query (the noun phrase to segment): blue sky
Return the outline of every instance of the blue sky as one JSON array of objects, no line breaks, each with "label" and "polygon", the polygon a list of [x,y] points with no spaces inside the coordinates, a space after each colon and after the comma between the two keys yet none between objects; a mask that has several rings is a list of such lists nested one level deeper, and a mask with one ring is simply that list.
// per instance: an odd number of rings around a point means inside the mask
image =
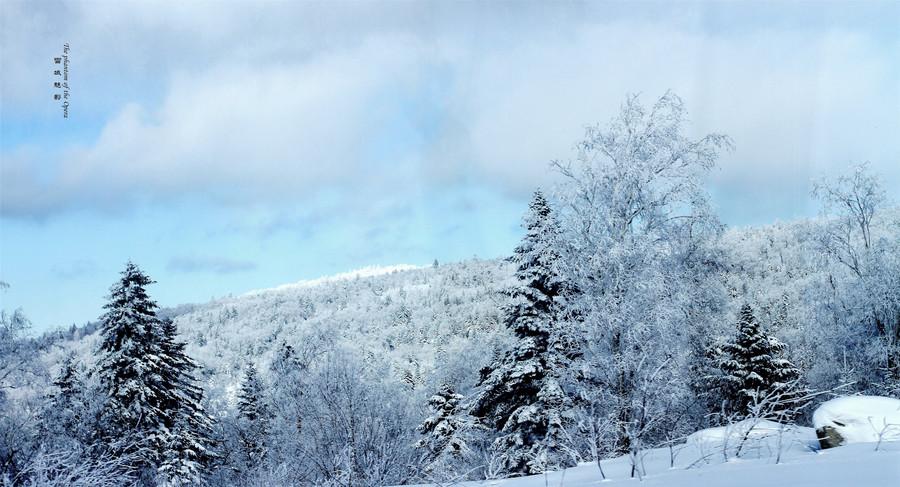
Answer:
[{"label": "blue sky", "polygon": [[[371,265],[447,261],[509,254],[520,234],[517,226],[532,189],[554,184],[548,161],[567,158],[585,125],[609,120],[628,93],[642,93],[647,102],[671,88],[687,102],[694,133],[725,132],[734,139],[737,150],[724,156],[707,181],[723,221],[731,225],[758,224],[816,214],[808,193],[812,178],[839,173],[855,162],[869,161],[896,202],[900,179],[900,2],[661,3],[395,2],[314,3],[266,2],[0,2],[0,279],[12,286],[0,295],[2,309],[24,308],[39,330],[96,319],[108,287],[127,258],[136,261],[159,282],[151,292],[164,305],[192,302]],[[67,121],[52,98],[52,58],[70,43],[71,107]]]}]

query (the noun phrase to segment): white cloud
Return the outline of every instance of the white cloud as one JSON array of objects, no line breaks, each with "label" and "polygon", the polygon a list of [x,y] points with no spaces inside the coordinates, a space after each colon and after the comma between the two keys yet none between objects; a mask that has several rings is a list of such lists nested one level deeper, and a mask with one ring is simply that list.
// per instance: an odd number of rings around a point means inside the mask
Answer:
[{"label": "white cloud", "polygon": [[[608,120],[629,92],[643,92],[647,101],[671,88],[685,98],[698,132],[719,131],[733,136],[738,150],[725,158],[711,182],[737,207],[764,194],[796,205],[808,178],[857,160],[869,160],[899,186],[900,72],[896,56],[900,43],[854,28],[793,29],[756,26],[731,34],[698,28],[690,22],[663,22],[619,16],[611,22],[575,11],[543,21],[543,8],[530,8],[511,18],[461,9],[440,17],[441,9],[418,6],[407,9],[362,7],[364,12],[334,12],[317,4],[295,13],[270,6],[262,9],[185,7],[174,12],[143,4],[137,11],[104,5],[100,16],[90,3],[78,7],[71,32],[81,38],[86,65],[100,69],[103,60],[122,62],[122,71],[166,79],[160,98],[137,99],[116,109],[95,141],[60,153],[54,170],[36,169],[36,155],[23,150],[3,153],[2,207],[4,214],[45,213],[75,205],[118,206],[140,197],[162,198],[199,193],[221,201],[301,201],[317,188],[335,186],[354,194],[391,195],[455,181],[486,181],[501,190],[522,191],[547,182],[547,163],[568,156],[584,125]],[[4,75],[4,88],[24,83],[17,77]],[[4,53],[15,36],[4,36]],[[10,91],[26,101],[25,89]],[[114,75],[118,65],[102,68]]]}]

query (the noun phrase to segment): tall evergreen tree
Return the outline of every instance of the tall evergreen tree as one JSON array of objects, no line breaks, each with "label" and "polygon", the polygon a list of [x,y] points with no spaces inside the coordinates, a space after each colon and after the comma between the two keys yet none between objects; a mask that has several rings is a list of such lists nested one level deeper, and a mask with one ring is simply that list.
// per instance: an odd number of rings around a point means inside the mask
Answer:
[{"label": "tall evergreen tree", "polygon": [[556,267],[559,255],[556,249],[558,228],[547,201],[539,190],[534,196],[523,223],[527,233],[513,255],[518,285],[511,292],[512,304],[506,308],[506,323],[517,339],[514,347],[498,361],[485,370],[471,412],[500,433],[493,446],[505,470],[511,473],[531,474],[572,465],[562,434],[571,404],[568,397],[560,386],[558,375],[574,353],[561,319],[562,302],[569,290],[559,276]]},{"label": "tall evergreen tree", "polygon": [[741,309],[737,326],[737,334],[733,341],[722,347],[720,368],[722,372],[721,381],[728,411],[743,416],[754,414],[753,407],[759,407],[764,400],[771,402],[766,407],[768,413],[778,416],[790,416],[797,405],[795,401],[802,392],[797,384],[800,375],[798,369],[788,360],[781,357],[786,347],[776,337],[768,335],[762,330],[749,304],[744,304]]},{"label": "tall evergreen tree", "polygon": [[146,286],[154,282],[132,262],[128,262],[119,280],[112,286],[101,322],[101,338],[96,371],[105,400],[101,421],[104,440],[115,446],[119,454],[135,454],[139,467],[156,467],[167,444],[166,427],[173,420],[166,409],[166,393],[162,379],[164,366],[161,344],[161,323],[156,314],[157,304],[147,295]]},{"label": "tall evergreen tree", "polygon": [[102,439],[113,446],[113,453],[132,456],[136,467],[141,468],[144,479],[166,485],[199,485],[203,483],[204,466],[209,458],[211,420],[201,407],[202,393],[193,375],[198,366],[185,353],[185,345],[176,339],[177,331],[173,321],[160,319],[156,314],[157,304],[147,295],[146,286],[154,282],[132,262],[128,262],[118,282],[113,285],[101,322],[101,339],[96,372],[105,401],[101,415]]},{"label": "tall evergreen tree", "polygon": [[263,384],[253,363],[248,363],[238,396],[238,411],[242,422],[240,435],[243,447],[251,466],[258,465],[266,455],[266,442],[269,432],[270,411],[264,401],[265,393]]}]

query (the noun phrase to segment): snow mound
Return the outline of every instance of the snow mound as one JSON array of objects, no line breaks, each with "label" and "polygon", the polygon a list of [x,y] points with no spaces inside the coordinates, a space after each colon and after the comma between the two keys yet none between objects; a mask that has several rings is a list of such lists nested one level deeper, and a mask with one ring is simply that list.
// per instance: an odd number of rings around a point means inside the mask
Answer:
[{"label": "snow mound", "polygon": [[826,427],[840,436],[836,444],[844,444],[888,441],[900,441],[900,400],[886,397],[872,396],[850,396],[833,399],[824,403],[813,413],[813,423],[816,430],[820,432],[820,437],[827,432]]}]

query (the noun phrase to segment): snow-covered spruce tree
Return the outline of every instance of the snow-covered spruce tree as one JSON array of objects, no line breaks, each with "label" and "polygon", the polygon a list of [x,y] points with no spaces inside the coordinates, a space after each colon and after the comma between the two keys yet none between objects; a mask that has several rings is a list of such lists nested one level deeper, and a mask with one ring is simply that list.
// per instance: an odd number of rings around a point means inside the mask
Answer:
[{"label": "snow-covered spruce tree", "polygon": [[161,377],[166,394],[162,406],[169,416],[167,443],[162,463],[158,469],[159,476],[158,481],[161,485],[172,486],[191,485],[195,486],[204,484],[208,465],[212,458],[212,420],[202,407],[203,391],[196,384],[195,372],[199,367],[185,352],[185,344],[177,340],[177,328],[172,320],[164,320],[161,325],[161,354],[163,366]]},{"label": "snow-covered spruce tree", "polygon": [[60,370],[53,382],[53,386],[57,389],[49,395],[49,405],[58,410],[62,410],[73,409],[73,404],[83,387],[77,363],[73,354],[70,353],[65,356],[60,367]]},{"label": "snow-covered spruce tree", "polygon": [[101,417],[101,441],[115,446],[116,453],[134,455],[136,467],[152,469],[158,466],[167,444],[167,424],[171,424],[172,418],[166,408],[167,394],[162,378],[165,365],[161,345],[162,326],[156,314],[157,304],[147,295],[146,286],[154,282],[132,262],[128,262],[120,278],[111,288],[108,302],[104,307],[107,311],[101,318],[101,338],[96,372],[105,401]]},{"label": "snow-covered spruce tree", "polygon": [[76,361],[74,355],[70,353],[65,356],[58,373],[53,381],[54,388],[48,396],[41,415],[41,434],[44,438],[45,443],[61,441],[69,441],[86,442],[90,439],[82,434],[81,427],[85,421],[86,409],[83,399],[85,385],[82,380],[79,365]]},{"label": "snow-covered spruce tree", "polygon": [[202,390],[196,386],[193,373],[197,366],[184,352],[184,344],[175,339],[177,331],[172,321],[163,321],[156,314],[157,304],[150,299],[145,287],[154,282],[134,264],[128,262],[120,280],[112,287],[105,313],[101,320],[100,356],[95,370],[105,400],[100,417],[101,441],[113,446],[113,454],[134,457],[134,467],[141,468],[143,480],[169,485],[201,484],[207,459],[211,421],[201,406]]},{"label": "snow-covered spruce tree", "polygon": [[726,413],[743,416],[760,414],[754,408],[759,407],[762,400],[775,401],[766,406],[765,413],[775,419],[792,417],[798,404],[794,402],[803,393],[798,385],[799,371],[792,363],[782,357],[785,347],[776,337],[767,335],[761,328],[749,304],[744,304],[741,309],[735,338],[723,346],[721,355],[722,387],[726,402]]},{"label": "snow-covered spruce tree", "polygon": [[241,441],[249,466],[257,468],[266,456],[266,444],[269,433],[270,412],[265,402],[265,388],[256,368],[252,363],[248,363],[245,369],[245,373],[238,396],[238,410],[241,422],[240,431]]},{"label": "snow-covered spruce tree", "polygon": [[510,291],[512,302],[505,311],[507,324],[516,337],[516,343],[503,357],[485,370],[471,408],[471,414],[480,418],[499,433],[492,447],[500,461],[502,470],[512,474],[532,474],[566,467],[574,464],[563,434],[571,402],[560,386],[559,375],[575,352],[571,346],[571,337],[566,333],[561,311],[563,302],[569,290],[557,273],[556,265],[559,255],[556,249],[558,228],[549,204],[539,190],[534,195],[524,220],[525,234],[513,257],[518,285]]},{"label": "snow-covered spruce tree", "polygon": [[475,427],[475,421],[461,405],[463,398],[461,394],[456,393],[452,386],[445,383],[440,387],[439,391],[428,399],[428,405],[431,410],[431,415],[420,424],[417,429],[423,436],[417,442],[415,446],[421,453],[420,462],[426,475],[439,477],[458,474],[455,468],[469,452],[465,437],[466,433]]}]

